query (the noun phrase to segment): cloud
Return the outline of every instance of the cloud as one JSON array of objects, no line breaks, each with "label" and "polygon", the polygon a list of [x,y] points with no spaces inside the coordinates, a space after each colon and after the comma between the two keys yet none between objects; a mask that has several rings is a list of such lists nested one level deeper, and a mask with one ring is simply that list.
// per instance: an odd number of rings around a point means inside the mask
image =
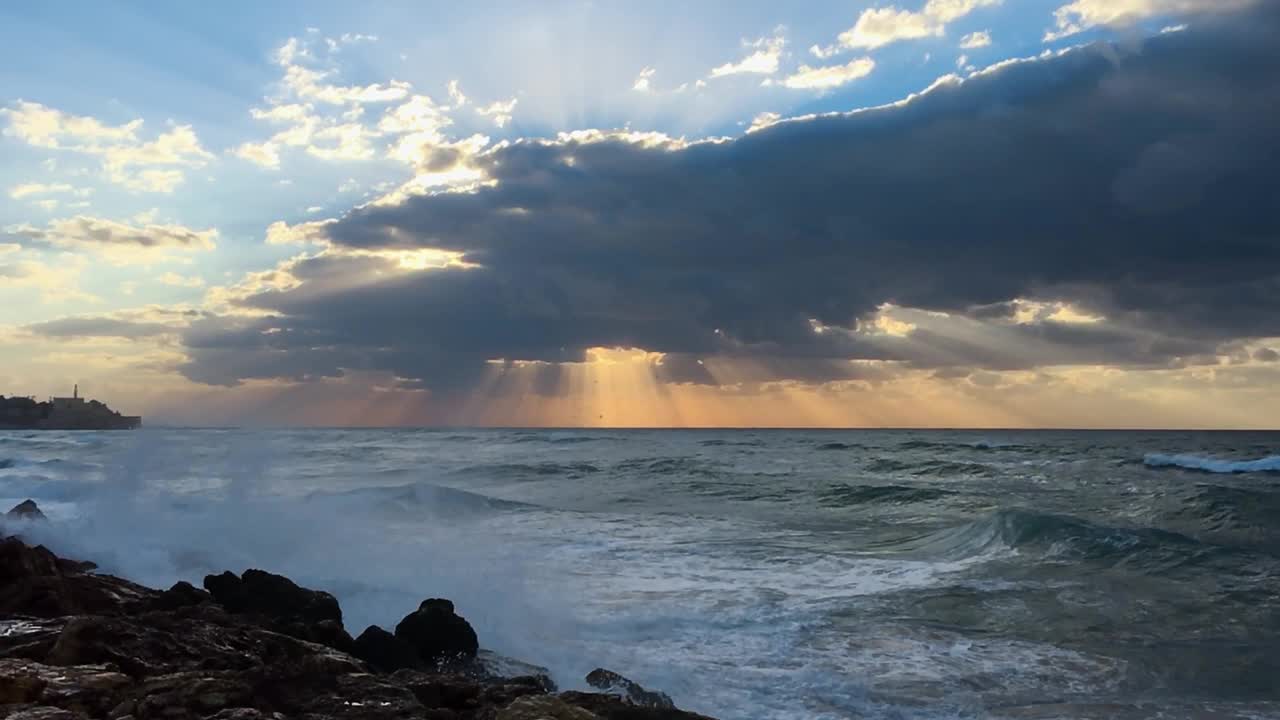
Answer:
[{"label": "cloud", "polygon": [[173,272],[166,272],[158,278],[158,281],[163,284],[176,287],[195,288],[199,288],[204,286],[205,282],[202,278],[193,276],[185,277]]},{"label": "cloud", "polygon": [[495,101],[476,110],[477,113],[491,118],[497,127],[502,128],[506,126],[512,118],[512,114],[518,102],[518,98],[511,98],[504,101]]},{"label": "cloud", "polygon": [[464,93],[461,91],[459,81],[455,79],[450,81],[447,86],[447,91],[451,100],[456,107],[464,106],[468,100]]},{"label": "cloud", "polygon": [[[666,382],[706,383],[863,381],[917,370],[1027,372],[1057,367],[1183,368],[1214,361],[1253,339],[1280,336],[1280,221],[1269,209],[1280,204],[1280,168],[1266,160],[1280,152],[1280,10],[1223,16],[1125,48],[1104,44],[998,65],[965,78],[947,77],[907,100],[855,112],[769,122],[734,140],[692,142],[625,132],[582,132],[489,146],[472,159],[485,180],[467,191],[435,193],[359,207],[330,222],[306,225],[305,237],[325,249],[279,268],[271,280],[224,295],[227,313],[203,319],[184,333],[187,378],[230,385],[255,378],[315,379],[376,370],[437,392],[472,389],[496,367],[533,362],[564,368],[601,348],[638,348],[661,355]],[[455,253],[457,262],[405,264],[394,253]]]},{"label": "cloud", "polygon": [[746,48],[754,51],[741,60],[724,64],[711,69],[710,78],[717,78],[740,74],[757,74],[772,75],[778,71],[781,57],[786,41],[781,32],[776,32],[773,36],[760,38],[754,41],[743,43]]},{"label": "cloud", "polygon": [[51,221],[44,229],[31,226],[15,226],[6,228],[6,233],[25,245],[37,248],[52,248],[92,252],[115,264],[147,264],[165,259],[170,252],[212,251],[216,246],[217,231],[213,229],[200,231],[173,224],[150,224],[138,226],[85,215]]},{"label": "cloud", "polygon": [[256,143],[248,142],[236,147],[232,152],[235,156],[266,168],[278,168],[280,164],[279,144],[275,142],[268,142]]},{"label": "cloud", "polygon": [[101,300],[80,289],[80,279],[89,262],[84,256],[72,253],[59,253],[51,255],[28,250],[15,243],[0,243],[0,297],[8,290],[17,291],[11,301],[29,302],[31,291],[35,291],[41,301],[46,303],[67,302],[95,303]]},{"label": "cloud", "polygon": [[853,27],[839,34],[836,45],[824,47],[814,45],[810,52],[823,60],[847,50],[872,50],[900,41],[943,36],[948,24],[969,14],[977,9],[1001,4],[1003,0],[931,0],[918,12],[904,10],[892,5],[864,10],[859,16]]},{"label": "cloud", "polygon": [[87,197],[93,193],[93,188],[77,188],[69,184],[61,183],[48,184],[36,183],[25,183],[10,188],[9,196],[14,199],[20,199],[35,195],[54,194],[72,194],[78,197]]},{"label": "cloud", "polygon": [[10,119],[5,133],[36,147],[81,153],[99,157],[105,174],[110,181],[130,190],[148,192],[171,192],[184,181],[183,167],[203,167],[214,156],[202,147],[194,130],[189,125],[175,125],[152,140],[144,141],[137,136],[144,122],[140,119],[118,126],[111,126],[91,117],[73,115],[36,103],[19,100],[10,108],[0,109],[0,113]]},{"label": "cloud", "polygon": [[1129,25],[1151,17],[1173,15],[1208,13],[1235,12],[1254,5],[1258,0],[1076,0],[1057,9],[1054,14],[1055,28],[1046,32],[1044,41],[1049,42],[1080,33],[1100,25]]},{"label": "cloud", "polygon": [[[452,105],[442,105],[428,95],[416,93],[408,82],[394,81],[361,86],[336,83],[337,69],[314,69],[333,60],[314,41],[291,38],[276,51],[275,60],[285,72],[278,95],[269,99],[267,107],[250,109],[253,118],[281,128],[265,140],[243,142],[231,151],[233,155],[267,169],[280,168],[286,148],[296,148],[313,157],[332,162],[366,161],[382,155],[406,163],[418,173],[400,192],[416,192],[422,188],[468,181],[472,174],[465,169],[468,155],[489,142],[486,136],[474,134],[462,139],[448,134],[455,121],[452,115],[464,107],[502,129],[510,123],[518,100],[513,98],[472,106],[455,79],[446,86]],[[368,105],[388,105],[377,115],[365,112]]]},{"label": "cloud", "polygon": [[129,340],[143,340],[176,336],[193,321],[205,315],[201,311],[182,306],[148,306],[92,315],[71,315],[47,321],[28,324],[20,327],[21,331],[29,335],[58,340],[79,340],[97,338],[111,338]]},{"label": "cloud", "polygon": [[961,39],[960,48],[965,49],[976,49],[990,46],[992,43],[992,38],[989,31],[978,31],[966,35]]},{"label": "cloud", "polygon": [[782,84],[788,88],[799,89],[827,89],[840,86],[869,75],[876,67],[875,61],[868,57],[862,57],[841,65],[813,68],[804,64],[793,74],[785,78]]},{"label": "cloud", "polygon": [[651,90],[651,79],[657,70],[651,67],[646,67],[640,71],[633,85],[633,90],[641,92],[647,92]]}]

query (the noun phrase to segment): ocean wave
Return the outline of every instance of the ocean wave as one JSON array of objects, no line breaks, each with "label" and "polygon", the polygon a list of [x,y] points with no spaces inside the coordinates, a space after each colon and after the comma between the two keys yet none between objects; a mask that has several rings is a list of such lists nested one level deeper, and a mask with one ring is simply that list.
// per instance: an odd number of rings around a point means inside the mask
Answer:
[{"label": "ocean wave", "polygon": [[699,445],[705,447],[758,447],[763,444],[760,440],[740,441],[734,441],[722,439],[707,439],[699,442]]},{"label": "ocean wave", "polygon": [[666,476],[676,475],[710,477],[720,477],[722,473],[704,461],[694,457],[657,457],[655,458],[635,458],[623,461],[616,465],[615,469],[621,472],[631,472],[650,473]]},{"label": "ocean wave", "polygon": [[1270,539],[1280,525],[1280,493],[1258,489],[1205,484],[1197,486],[1191,493],[1180,500],[1177,515],[1191,521],[1201,529],[1212,533],[1251,534],[1261,535],[1264,540]]},{"label": "ocean wave", "polygon": [[1049,561],[1068,562],[1095,562],[1110,566],[1123,565],[1132,570],[1147,573],[1161,573],[1183,565],[1222,561],[1229,558],[1246,563],[1255,556],[1248,550],[1205,542],[1184,534],[1156,528],[1126,528],[1101,525],[1075,517],[1022,510],[1001,510],[975,521],[937,532],[903,544],[903,549],[949,558],[963,558],[1007,552],[1030,553]]},{"label": "ocean wave", "polygon": [[540,443],[560,445],[615,441],[620,439],[614,436],[586,435],[570,434],[523,433],[514,436],[508,441],[514,443]]},{"label": "ocean wave", "polygon": [[818,445],[815,449],[821,451],[841,451],[854,449],[862,447],[861,445],[841,442],[829,442]]},{"label": "ocean wave", "polygon": [[863,486],[847,486],[829,489],[820,496],[820,502],[828,506],[841,507],[875,503],[894,504],[905,504],[930,501],[954,494],[950,491],[933,488],[924,488],[896,485],[867,485]]},{"label": "ocean wave", "polygon": [[1255,460],[1232,460],[1185,454],[1172,455],[1155,453],[1144,455],[1143,463],[1150,468],[1178,468],[1208,473],[1225,474],[1266,473],[1280,473],[1280,456],[1270,456]]},{"label": "ocean wave", "polygon": [[419,482],[400,485],[371,487],[344,491],[317,491],[305,496],[308,503],[333,503],[347,505],[353,502],[359,507],[418,512],[424,508],[442,516],[452,516],[458,513],[469,514],[511,510],[533,507],[529,504],[504,500],[474,492],[428,483]]},{"label": "ocean wave", "polygon": [[996,451],[1029,451],[1035,448],[1022,444],[991,440],[979,440],[967,442],[957,441],[940,441],[910,440],[899,443],[896,447],[900,449],[958,449]]},{"label": "ocean wave", "polygon": [[460,469],[456,472],[465,475],[481,475],[499,478],[538,476],[546,477],[563,476],[572,478],[599,472],[600,468],[593,464],[585,462],[559,463],[549,461],[538,463],[515,463],[477,464]]}]

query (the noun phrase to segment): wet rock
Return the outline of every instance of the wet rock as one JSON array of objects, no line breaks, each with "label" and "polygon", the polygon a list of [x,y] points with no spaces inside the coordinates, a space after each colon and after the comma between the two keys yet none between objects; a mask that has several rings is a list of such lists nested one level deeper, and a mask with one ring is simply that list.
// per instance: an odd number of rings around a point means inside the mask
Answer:
[{"label": "wet rock", "polygon": [[496,720],[599,720],[598,716],[583,708],[570,704],[555,696],[540,696],[538,697],[526,697],[518,699],[499,711],[496,716]]},{"label": "wet rock", "polygon": [[395,634],[412,645],[424,662],[436,667],[442,667],[462,661],[470,661],[476,657],[478,650],[478,641],[475,631],[467,621],[455,613],[453,602],[448,600],[432,598],[423,601],[418,610],[403,618],[396,627]]},{"label": "wet rock", "polygon": [[[630,697],[649,692],[602,671],[598,679],[620,695],[566,693],[553,697],[545,669],[489,653],[478,653],[475,632],[447,600],[427,599],[391,633],[373,626],[350,644],[369,660],[363,661],[331,645],[334,637],[346,636],[336,602],[327,594],[299,587],[286,578],[258,571],[210,576],[210,594],[182,582],[161,593],[112,577],[83,572],[82,565],[12,539],[0,542],[0,704],[8,717],[30,720],[64,720],[89,717],[128,720],[195,718],[230,720],[361,718],[372,720],[481,720],[537,718],[556,720],[703,720],[699,716],[669,708],[641,707]],[[329,638],[330,645],[308,640],[318,635]],[[424,649],[433,662],[421,662]]]},{"label": "wet rock", "polygon": [[255,617],[266,627],[285,634],[348,651],[354,649],[353,641],[342,625],[341,609],[336,599],[330,593],[301,587],[286,577],[256,569],[248,569],[240,577],[230,572],[205,577],[204,585],[215,601],[231,613]]},{"label": "wet rock", "polygon": [[586,680],[589,685],[603,691],[616,694],[621,697],[638,706],[658,708],[675,708],[674,703],[670,697],[663,692],[651,691],[615,672],[598,667],[586,676]]},{"label": "wet rock", "polygon": [[155,591],[115,577],[86,573],[93,565],[59,558],[43,546],[29,546],[16,537],[0,539],[0,615],[23,615],[39,617],[56,617],[83,613],[104,614],[117,614],[134,611],[143,603],[156,595]]},{"label": "wet rock", "polygon": [[393,634],[378,626],[371,625],[355,639],[352,653],[357,657],[367,662],[376,669],[389,673],[406,668],[423,668],[423,662],[413,645],[406,640]]},{"label": "wet rock", "polygon": [[713,720],[705,716],[674,708],[663,708],[639,706],[615,695],[607,694],[572,692],[565,692],[557,696],[571,704],[588,710],[603,720]]},{"label": "wet rock", "polygon": [[23,707],[10,708],[4,720],[81,720],[86,718],[85,714],[73,712],[60,708],[48,706],[27,706]]},{"label": "wet rock", "polygon": [[253,703],[253,687],[242,674],[230,671],[215,672],[199,671],[189,671],[150,678],[139,684],[133,692],[132,703],[132,714],[140,720],[180,716],[203,716],[234,708],[240,708]]},{"label": "wet rock", "polygon": [[284,662],[316,673],[365,672],[365,666],[354,658],[326,646],[312,643],[244,623],[213,606],[204,605],[171,612],[151,612],[132,617],[75,617],[68,622],[43,661],[55,665],[113,663],[124,672],[138,678],[196,670],[243,670]]},{"label": "wet rock", "polygon": [[0,662],[0,705],[9,704],[37,703],[90,714],[102,714],[116,705],[123,690],[132,682],[129,677],[102,665],[56,667],[28,660],[3,658]]},{"label": "wet rock", "polygon": [[548,693],[554,692],[558,689],[551,677],[551,672],[548,668],[501,655],[481,648],[472,664],[473,674],[480,678],[488,680],[505,680],[534,681]]},{"label": "wet rock", "polygon": [[270,713],[249,707],[239,707],[226,709],[207,717],[206,720],[284,720],[285,716],[281,713],[276,712]]},{"label": "wet rock", "polygon": [[47,518],[34,501],[30,499],[28,499],[12,507],[6,514],[6,517],[10,519],[35,520],[46,520]]},{"label": "wet rock", "polygon": [[154,610],[173,610],[184,607],[194,606],[211,601],[212,595],[206,591],[196,588],[187,581],[179,581],[155,598],[150,607]]}]

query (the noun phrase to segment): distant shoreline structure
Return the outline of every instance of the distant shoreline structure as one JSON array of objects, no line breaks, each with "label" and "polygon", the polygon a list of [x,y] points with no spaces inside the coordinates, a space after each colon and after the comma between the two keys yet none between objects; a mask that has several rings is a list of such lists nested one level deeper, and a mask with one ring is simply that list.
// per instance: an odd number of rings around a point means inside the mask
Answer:
[{"label": "distant shoreline structure", "polygon": [[79,396],[77,384],[71,397],[51,397],[47,402],[38,402],[32,397],[6,397],[0,394],[0,430],[132,430],[142,426],[142,417],[123,415],[97,400],[87,400]]}]

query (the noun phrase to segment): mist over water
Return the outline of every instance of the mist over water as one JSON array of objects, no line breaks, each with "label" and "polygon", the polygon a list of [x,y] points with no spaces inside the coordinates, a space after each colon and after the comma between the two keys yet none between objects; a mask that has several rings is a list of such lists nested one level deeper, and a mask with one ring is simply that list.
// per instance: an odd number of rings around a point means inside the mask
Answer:
[{"label": "mist over water", "polygon": [[0,503],[34,498],[53,521],[23,531],[63,554],[96,561],[103,569],[157,587],[227,569],[264,568],[337,595],[352,634],[375,622],[388,628],[426,596],[449,596],[477,629],[484,647],[550,667],[559,682],[572,688],[589,669],[603,665],[670,693],[682,706],[730,720],[785,718],[1106,717],[1278,717],[1280,709],[1280,434],[1088,432],[328,430],[233,431],[150,430],[133,433],[0,433]]}]

